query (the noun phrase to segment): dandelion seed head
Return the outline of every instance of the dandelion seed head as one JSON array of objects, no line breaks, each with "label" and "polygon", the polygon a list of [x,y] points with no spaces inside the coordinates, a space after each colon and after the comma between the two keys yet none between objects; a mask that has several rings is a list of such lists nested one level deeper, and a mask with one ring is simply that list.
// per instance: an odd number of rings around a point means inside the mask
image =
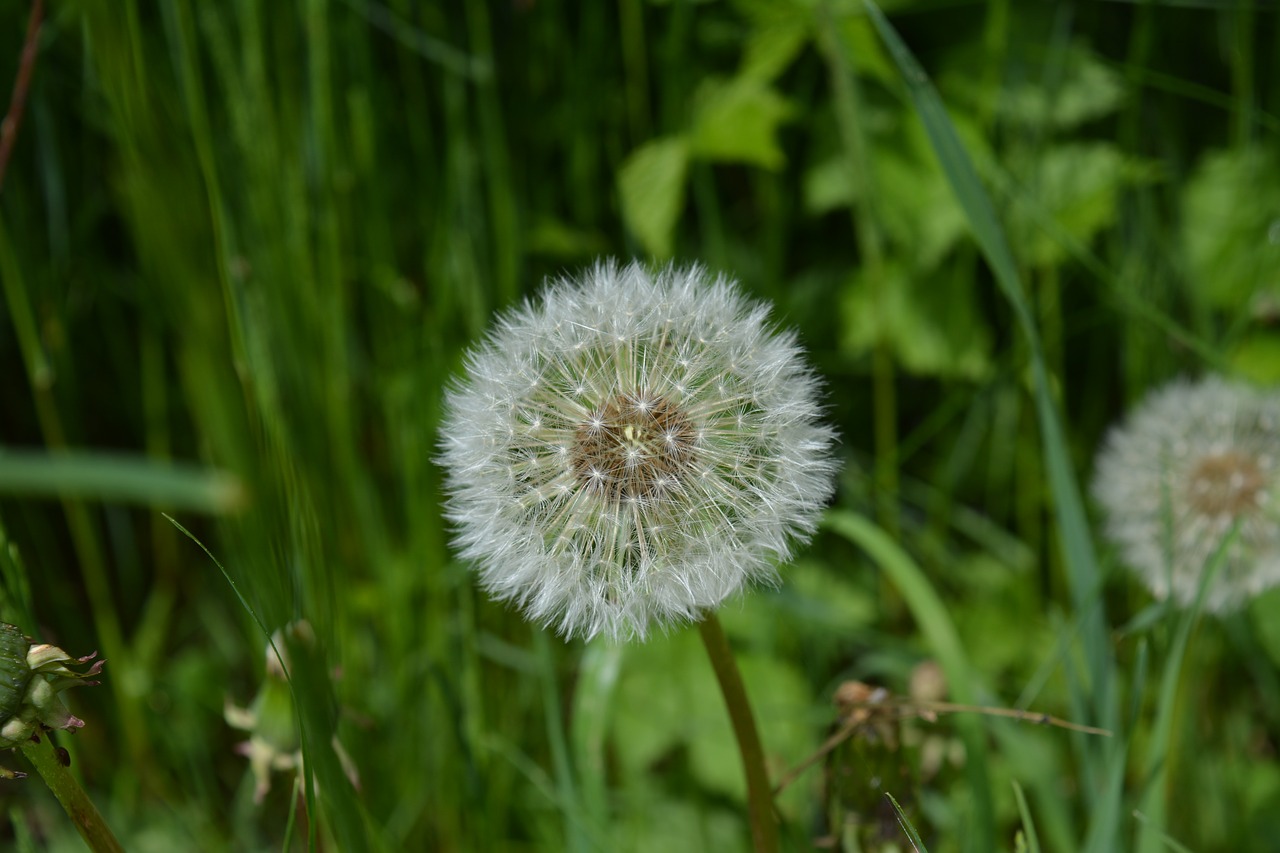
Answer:
[{"label": "dandelion seed head", "polygon": [[1157,597],[1171,597],[1184,608],[1195,601],[1204,573],[1232,535],[1222,554],[1222,563],[1206,591],[1205,609],[1220,614],[1234,611],[1264,590],[1280,583],[1280,507],[1273,498],[1280,486],[1272,454],[1280,439],[1280,395],[1212,376],[1199,382],[1177,381],[1151,393],[1107,439],[1096,461],[1093,493],[1105,514],[1107,536],[1117,547],[1124,562],[1137,573]]},{"label": "dandelion seed head", "polygon": [[517,604],[529,618],[571,636],[644,637],[653,628],[692,620],[753,581],[775,582],[775,565],[810,535],[834,487],[833,432],[820,421],[819,386],[792,333],[771,326],[767,307],[744,297],[734,283],[696,266],[651,272],[639,264],[602,263],[574,279],[552,281],[537,299],[499,316],[490,335],[467,355],[464,373],[447,392],[439,461],[446,471],[446,510],[460,554],[475,564],[482,584],[493,596]]}]

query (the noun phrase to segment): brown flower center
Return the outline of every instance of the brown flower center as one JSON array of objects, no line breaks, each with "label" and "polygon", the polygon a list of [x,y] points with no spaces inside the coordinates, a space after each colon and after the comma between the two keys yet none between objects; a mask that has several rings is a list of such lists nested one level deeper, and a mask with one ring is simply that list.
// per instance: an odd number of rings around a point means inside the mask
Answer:
[{"label": "brown flower center", "polygon": [[607,401],[577,428],[572,453],[572,468],[580,483],[589,490],[613,500],[658,497],[679,487],[681,477],[692,465],[694,457],[695,429],[680,408],[664,398],[641,392],[623,394]]},{"label": "brown flower center", "polygon": [[1235,451],[1226,452],[1203,457],[1192,470],[1188,486],[1188,498],[1193,509],[1205,516],[1238,516],[1250,513],[1257,508],[1259,495],[1265,485],[1265,477],[1255,457]]}]

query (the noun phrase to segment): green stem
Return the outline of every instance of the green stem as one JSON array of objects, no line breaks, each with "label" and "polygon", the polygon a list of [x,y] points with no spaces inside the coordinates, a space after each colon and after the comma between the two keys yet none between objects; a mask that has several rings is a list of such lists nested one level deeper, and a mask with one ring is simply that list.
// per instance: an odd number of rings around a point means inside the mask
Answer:
[{"label": "green stem", "polygon": [[28,741],[19,748],[43,779],[60,803],[91,850],[112,853],[123,853],[123,849],[86,793],[57,756],[51,737],[46,734],[37,741]]},{"label": "green stem", "polygon": [[774,853],[779,849],[777,824],[773,808],[772,794],[764,759],[764,755],[751,708],[740,673],[722,628],[714,613],[708,612],[698,626],[726,703],[742,757],[747,782],[750,820],[754,850],[758,853]]}]

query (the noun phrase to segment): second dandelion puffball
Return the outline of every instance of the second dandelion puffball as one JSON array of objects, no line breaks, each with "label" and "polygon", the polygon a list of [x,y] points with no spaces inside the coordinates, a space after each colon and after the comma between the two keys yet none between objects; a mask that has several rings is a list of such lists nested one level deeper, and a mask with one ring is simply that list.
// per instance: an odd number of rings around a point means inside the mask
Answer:
[{"label": "second dandelion puffball", "polygon": [[601,263],[580,278],[550,282],[538,299],[501,315],[487,339],[468,354],[464,374],[447,393],[440,460],[446,472],[447,515],[455,527],[455,544],[478,568],[482,585],[499,599],[515,602],[529,618],[571,636],[644,637],[652,627],[696,619],[751,581],[775,579],[775,564],[811,533],[834,488],[833,432],[820,421],[819,385],[793,335],[770,324],[767,306],[744,297],[734,283],[696,266],[652,272],[638,264]]},{"label": "second dandelion puffball", "polygon": [[1205,590],[1204,609],[1220,614],[1236,610],[1264,590],[1280,582],[1280,475],[1276,455],[1280,447],[1280,396],[1243,383],[1212,377],[1197,381],[1178,380],[1150,393],[1117,429],[1112,430],[1096,462],[1094,493],[1105,514],[1106,531],[1123,559],[1156,595],[1184,607],[1196,601],[1206,571],[1221,561]]}]

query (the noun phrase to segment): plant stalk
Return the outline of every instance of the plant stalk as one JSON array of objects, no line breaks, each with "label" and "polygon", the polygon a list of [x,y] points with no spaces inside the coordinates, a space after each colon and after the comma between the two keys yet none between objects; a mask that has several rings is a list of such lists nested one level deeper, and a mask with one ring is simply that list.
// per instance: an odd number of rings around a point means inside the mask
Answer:
[{"label": "plant stalk", "polygon": [[89,797],[56,754],[52,738],[47,734],[37,740],[28,741],[19,748],[46,783],[75,825],[88,847],[96,853],[124,853],[122,847]]},{"label": "plant stalk", "polygon": [[699,629],[726,703],[742,757],[748,790],[749,815],[754,853],[775,853],[779,849],[777,820],[774,813],[772,794],[764,759],[764,754],[751,708],[740,673],[723,630],[715,614],[709,611],[699,623]]}]

